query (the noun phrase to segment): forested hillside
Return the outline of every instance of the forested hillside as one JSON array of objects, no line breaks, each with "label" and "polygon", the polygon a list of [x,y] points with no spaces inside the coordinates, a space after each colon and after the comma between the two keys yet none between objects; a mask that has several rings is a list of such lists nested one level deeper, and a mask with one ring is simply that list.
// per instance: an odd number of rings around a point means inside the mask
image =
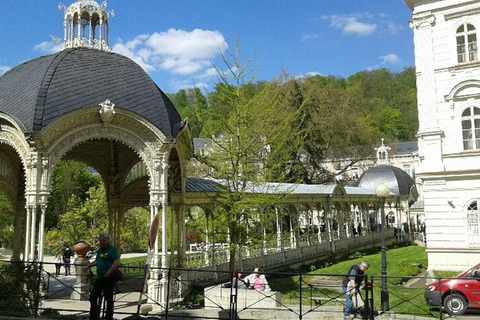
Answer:
[{"label": "forested hillside", "polygon": [[[364,124],[369,131],[362,134],[373,135],[376,139],[383,136],[389,143],[396,142],[414,141],[418,125],[415,74],[414,68],[408,68],[398,74],[385,69],[379,69],[371,71],[361,71],[347,78],[317,75],[303,78],[286,78],[276,84],[284,95],[289,95],[296,101],[307,101],[309,110],[319,117],[304,118],[303,126],[322,127],[322,122],[330,121],[331,125],[342,126],[344,121],[354,120]],[[230,110],[223,105],[218,103],[219,84],[212,91],[207,92],[200,88],[181,90],[174,94],[169,95],[171,99],[183,118],[188,118],[188,122],[191,128],[193,137],[202,137],[209,138],[208,133],[204,130],[205,126],[212,125],[227,118],[230,114]],[[334,105],[339,97],[345,97],[347,105],[332,116],[325,114],[325,108],[330,104]],[[249,95],[253,97],[264,88],[266,82],[247,83]]]}]

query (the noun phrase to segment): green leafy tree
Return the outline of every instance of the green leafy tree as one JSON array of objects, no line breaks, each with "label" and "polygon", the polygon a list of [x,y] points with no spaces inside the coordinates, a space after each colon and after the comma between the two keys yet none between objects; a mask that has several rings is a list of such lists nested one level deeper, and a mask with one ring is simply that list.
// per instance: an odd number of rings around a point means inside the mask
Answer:
[{"label": "green leafy tree", "polygon": [[[348,87],[356,87],[361,91],[360,99],[356,102],[365,109],[365,116],[375,121],[369,123],[370,126],[376,124],[380,135],[394,141],[411,141],[416,139],[415,137],[418,126],[418,115],[416,93],[416,77],[414,68],[407,68],[402,72],[394,73],[386,69],[359,72],[348,78]],[[401,123],[397,121],[399,114]],[[396,116],[395,114],[392,110],[396,110]]]},{"label": "green leafy tree", "polygon": [[218,104],[218,108],[213,106],[212,109],[224,109],[226,117],[206,124],[205,128],[207,135],[213,137],[213,151],[207,156],[198,156],[198,159],[210,168],[212,177],[221,181],[220,186],[221,190],[220,195],[214,199],[224,211],[223,217],[229,230],[230,236],[230,269],[234,270],[236,266],[236,248],[246,241],[245,226],[250,217],[258,214],[252,209],[273,201],[273,197],[269,197],[261,194],[253,195],[249,191],[265,179],[265,174],[269,169],[265,165],[264,159],[272,142],[283,140],[288,124],[288,114],[284,114],[277,104],[279,94],[278,90],[279,86],[275,83],[266,84],[259,92],[252,94],[251,85],[254,79],[253,73],[255,69],[250,67],[251,59],[243,63],[240,58],[238,44],[235,52],[227,57],[222,55],[226,70],[217,68],[219,83],[215,86],[216,90],[211,101],[212,105]]},{"label": "green leafy tree", "polygon": [[[365,157],[366,150],[370,150],[375,131],[370,130],[364,120],[364,113],[361,106],[357,102],[361,97],[358,87],[346,87],[346,81],[332,77],[313,76],[302,80],[290,78],[282,87],[282,107],[291,114],[289,130],[285,132],[287,138],[282,142],[291,147],[286,149],[284,145],[275,142],[271,149],[280,151],[278,153],[272,152],[272,157],[268,160],[277,163],[270,175],[272,180],[282,176],[278,173],[286,172],[286,182],[298,182],[310,184],[315,183],[333,182],[335,178],[335,172],[329,172],[325,164],[338,156],[349,159],[341,169],[342,173],[357,162]],[[289,155],[285,157],[284,150],[289,150]]]},{"label": "green leafy tree", "polygon": [[58,227],[48,231],[46,234],[45,248],[53,252],[59,252],[65,245],[70,246],[82,241],[94,246],[97,242],[98,234],[102,231],[108,230],[108,213],[106,201],[106,195],[103,183],[99,188],[92,187],[87,193],[87,199],[83,204],[79,197],[75,195],[70,198],[67,207],[67,212],[60,217]]},{"label": "green leafy tree", "polygon": [[207,111],[208,105],[207,100],[200,89],[201,88],[192,88],[190,89],[182,89],[176,93],[173,97],[173,102],[180,114],[183,119],[187,119],[190,127],[192,136],[195,137],[201,137],[203,129],[203,124],[206,117],[205,112]]},{"label": "green leafy tree", "polygon": [[148,236],[150,221],[150,212],[145,209],[140,207],[136,207],[129,210],[124,213],[123,217],[121,234],[122,252],[141,252],[146,250],[148,246]]},{"label": "green leafy tree", "polygon": [[47,205],[45,221],[45,228],[48,230],[57,226],[61,216],[67,212],[67,208],[69,204],[70,198],[74,195],[78,197],[78,201],[82,203],[87,199],[89,188],[94,187],[98,188],[102,182],[100,175],[92,172],[86,164],[81,162],[68,160],[69,161],[61,161],[58,165],[52,177],[52,190]]},{"label": "green leafy tree", "polygon": [[14,209],[12,204],[10,200],[3,191],[0,191],[0,241],[3,247],[11,249],[13,247],[14,231],[13,225],[14,221]]}]

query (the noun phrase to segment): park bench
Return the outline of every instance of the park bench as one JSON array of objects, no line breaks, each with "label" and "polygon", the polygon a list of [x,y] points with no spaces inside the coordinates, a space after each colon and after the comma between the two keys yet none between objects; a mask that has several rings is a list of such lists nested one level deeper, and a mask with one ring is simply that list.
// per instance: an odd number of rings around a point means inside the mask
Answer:
[{"label": "park bench", "polygon": [[339,303],[346,304],[346,299],[341,297],[312,297],[311,299],[315,304],[316,305],[320,306],[330,302],[335,302]]},{"label": "park bench", "polygon": [[[322,305],[333,302],[345,304],[347,302],[343,296],[343,292],[342,285],[340,280],[326,279],[319,279],[312,282],[311,287],[317,289],[317,294],[320,294],[320,289],[328,289],[335,292],[329,295],[319,296],[312,296],[311,301],[318,305]],[[338,294],[334,293],[337,292]]]}]

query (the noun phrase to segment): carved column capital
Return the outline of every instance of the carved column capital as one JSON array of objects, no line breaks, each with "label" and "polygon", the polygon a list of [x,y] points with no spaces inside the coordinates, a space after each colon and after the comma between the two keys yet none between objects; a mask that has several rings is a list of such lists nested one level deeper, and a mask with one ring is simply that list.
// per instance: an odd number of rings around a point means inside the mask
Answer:
[{"label": "carved column capital", "polygon": [[415,29],[423,29],[428,28],[434,26],[436,19],[434,15],[432,14],[428,14],[428,15],[417,17],[412,20],[409,24],[410,28]]}]

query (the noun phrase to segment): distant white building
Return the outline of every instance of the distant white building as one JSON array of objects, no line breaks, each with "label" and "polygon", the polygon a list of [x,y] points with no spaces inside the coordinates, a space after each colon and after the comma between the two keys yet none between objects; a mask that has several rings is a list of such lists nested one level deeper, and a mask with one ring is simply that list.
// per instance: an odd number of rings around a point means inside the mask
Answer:
[{"label": "distant white building", "polygon": [[427,240],[428,263],[430,269],[464,269],[480,262],[480,218],[478,208],[478,202],[480,198],[480,63],[478,59],[477,32],[480,28],[480,1],[466,0],[404,0],[412,11],[412,20],[410,25],[414,33],[415,55],[417,79],[419,122],[418,138],[419,162],[415,172],[423,195]]}]

